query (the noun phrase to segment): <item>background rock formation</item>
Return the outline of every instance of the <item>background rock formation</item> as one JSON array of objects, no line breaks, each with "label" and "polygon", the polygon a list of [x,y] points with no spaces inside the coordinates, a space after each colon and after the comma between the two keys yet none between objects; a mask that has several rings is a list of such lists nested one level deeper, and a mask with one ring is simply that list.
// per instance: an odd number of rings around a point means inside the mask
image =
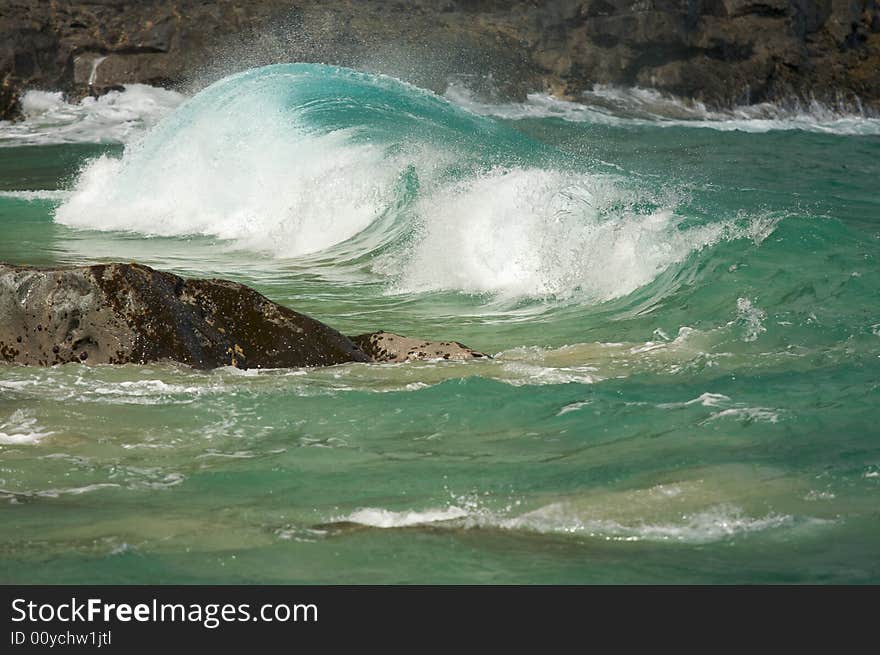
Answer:
[{"label": "background rock formation", "polygon": [[0,119],[14,116],[18,109],[16,98],[22,89],[62,90],[75,97],[131,82],[196,87],[235,70],[278,61],[316,61],[364,67],[396,75],[420,85],[442,91],[450,73],[468,75],[472,84],[511,98],[542,88],[573,98],[596,82],[645,86],[723,106],[767,100],[814,97],[832,105],[855,103],[857,98],[873,109],[880,107],[880,7],[877,0],[551,0],[414,0],[405,3],[374,0],[253,0],[247,3],[230,0],[5,0],[0,6]]}]

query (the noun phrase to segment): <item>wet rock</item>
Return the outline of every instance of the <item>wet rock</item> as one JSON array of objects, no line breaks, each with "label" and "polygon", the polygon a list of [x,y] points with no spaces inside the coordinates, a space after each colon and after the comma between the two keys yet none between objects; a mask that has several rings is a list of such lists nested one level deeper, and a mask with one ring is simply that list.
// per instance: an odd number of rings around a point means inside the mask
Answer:
[{"label": "wet rock", "polygon": [[447,360],[465,360],[485,358],[490,358],[486,354],[476,351],[458,342],[428,341],[406,337],[383,331],[350,337],[352,341],[367,355],[375,362],[405,362],[409,361],[442,359]]},{"label": "wet rock", "polygon": [[21,114],[20,93],[21,91],[17,82],[11,74],[7,73],[0,81],[0,120],[10,120],[18,118]]},{"label": "wet rock", "polygon": [[351,340],[321,322],[274,303],[246,286],[225,280],[186,279],[137,264],[112,264],[83,267],[45,269],[0,264],[0,362],[47,366],[72,362],[103,364],[144,363],[171,360],[204,369],[230,365],[240,368],[297,367],[371,361]]}]

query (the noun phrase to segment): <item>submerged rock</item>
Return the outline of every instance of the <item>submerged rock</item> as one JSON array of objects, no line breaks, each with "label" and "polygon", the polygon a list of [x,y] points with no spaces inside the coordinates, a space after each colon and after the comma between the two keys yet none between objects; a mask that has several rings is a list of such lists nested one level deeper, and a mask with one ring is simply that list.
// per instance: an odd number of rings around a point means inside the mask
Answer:
[{"label": "submerged rock", "polygon": [[73,362],[92,364],[146,363],[168,359],[204,369],[230,365],[241,368],[297,367],[371,361],[350,339],[321,322],[276,304],[245,285],[223,280],[186,279],[137,264],[113,264],[71,268],[44,269],[0,264],[0,362],[45,366]]},{"label": "submerged rock", "polygon": [[351,337],[352,341],[367,355],[375,362],[402,362],[418,360],[442,359],[449,360],[464,360],[490,357],[488,355],[478,352],[458,342],[427,341],[418,339],[409,338],[389,332],[380,331]]}]

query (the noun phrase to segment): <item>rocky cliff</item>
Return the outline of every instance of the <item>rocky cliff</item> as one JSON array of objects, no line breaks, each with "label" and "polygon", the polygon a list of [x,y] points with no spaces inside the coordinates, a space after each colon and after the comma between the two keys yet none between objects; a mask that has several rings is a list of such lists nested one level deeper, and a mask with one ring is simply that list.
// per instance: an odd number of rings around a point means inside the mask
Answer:
[{"label": "rocky cliff", "polygon": [[544,89],[573,98],[596,82],[645,86],[719,105],[811,96],[830,104],[861,102],[880,109],[880,0],[580,0],[413,0],[405,3],[374,0],[214,0],[4,0],[0,5],[0,118],[14,116],[21,89],[62,90],[75,96],[133,82],[196,87],[233,70],[279,61],[316,61],[356,66],[390,73],[426,87],[442,90],[450,73],[469,75],[474,83],[507,97]]}]

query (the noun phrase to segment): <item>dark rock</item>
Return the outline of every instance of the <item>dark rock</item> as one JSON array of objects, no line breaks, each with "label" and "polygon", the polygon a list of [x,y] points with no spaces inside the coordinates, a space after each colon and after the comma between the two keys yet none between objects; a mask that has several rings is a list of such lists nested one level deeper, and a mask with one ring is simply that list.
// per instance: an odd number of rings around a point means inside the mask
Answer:
[{"label": "dark rock", "polygon": [[404,337],[393,333],[381,331],[351,337],[352,341],[367,355],[375,362],[405,362],[409,361],[442,359],[451,360],[464,360],[484,358],[489,358],[488,355],[478,352],[458,342],[448,342],[428,341]]},{"label": "dark rock", "polygon": [[0,361],[30,365],[51,365],[77,361],[98,364],[146,363],[169,359],[203,369],[229,365],[241,368],[296,367],[371,361],[353,342],[335,330],[307,316],[278,305],[248,287],[230,281],[187,279],[136,264],[112,264],[73,268],[43,269],[0,264]]},{"label": "dark rock", "polygon": [[0,82],[0,120],[10,120],[18,118],[21,114],[20,95],[20,89],[18,83],[12,75],[7,73]]}]

